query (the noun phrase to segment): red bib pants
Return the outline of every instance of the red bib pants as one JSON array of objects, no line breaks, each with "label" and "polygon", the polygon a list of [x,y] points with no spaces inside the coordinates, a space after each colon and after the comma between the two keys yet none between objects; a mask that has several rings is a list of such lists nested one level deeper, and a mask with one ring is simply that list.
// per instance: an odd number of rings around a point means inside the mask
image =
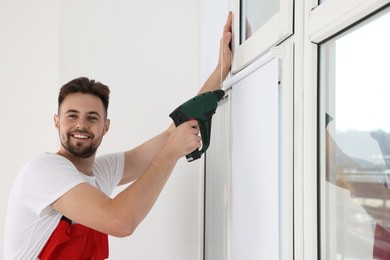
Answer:
[{"label": "red bib pants", "polygon": [[108,236],[100,232],[79,224],[71,224],[71,220],[67,219],[66,217],[62,217],[58,225],[44,247],[39,256],[39,259],[44,260],[102,260],[108,258]]},{"label": "red bib pants", "polygon": [[375,233],[374,247],[373,254],[373,258],[377,260],[385,260],[390,259],[390,233],[386,230],[379,224],[376,224]]}]

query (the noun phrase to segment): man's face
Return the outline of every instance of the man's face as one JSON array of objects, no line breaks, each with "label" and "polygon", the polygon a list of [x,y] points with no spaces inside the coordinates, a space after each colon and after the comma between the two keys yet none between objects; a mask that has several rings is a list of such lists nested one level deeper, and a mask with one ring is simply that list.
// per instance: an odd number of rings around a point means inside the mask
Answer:
[{"label": "man's face", "polygon": [[105,118],[105,112],[103,104],[99,98],[93,95],[79,93],[75,93],[67,96],[61,105],[59,111],[59,115],[54,116],[55,124],[59,131],[59,135],[62,146],[60,150],[61,154],[69,153],[74,156],[81,158],[87,158],[94,155],[101,142],[104,135],[108,130],[109,126],[109,120]]}]

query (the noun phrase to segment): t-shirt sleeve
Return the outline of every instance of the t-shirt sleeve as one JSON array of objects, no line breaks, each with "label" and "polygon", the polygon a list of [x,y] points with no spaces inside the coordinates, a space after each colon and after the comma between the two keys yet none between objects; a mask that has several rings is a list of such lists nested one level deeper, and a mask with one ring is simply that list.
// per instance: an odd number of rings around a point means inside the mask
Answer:
[{"label": "t-shirt sleeve", "polygon": [[20,193],[21,198],[37,215],[42,216],[46,215],[52,210],[51,205],[54,202],[65,193],[80,183],[86,182],[80,175],[74,165],[64,158],[53,154],[54,155],[47,155],[39,157],[31,161],[26,167],[22,182],[21,195]]},{"label": "t-shirt sleeve", "polygon": [[110,196],[121,180],[123,176],[124,171],[125,159],[124,152],[118,153],[113,153],[100,156],[95,159],[94,170],[94,175],[96,176],[99,188],[109,196]]}]

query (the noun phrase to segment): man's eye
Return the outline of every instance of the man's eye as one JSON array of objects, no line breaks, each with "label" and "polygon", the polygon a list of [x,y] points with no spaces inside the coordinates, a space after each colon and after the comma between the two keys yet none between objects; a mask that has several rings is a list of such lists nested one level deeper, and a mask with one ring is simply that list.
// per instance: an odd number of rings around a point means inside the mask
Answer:
[{"label": "man's eye", "polygon": [[77,116],[73,114],[69,114],[67,117],[72,119],[77,118]]},{"label": "man's eye", "polygon": [[96,117],[89,117],[87,118],[91,121],[96,121],[99,119]]}]

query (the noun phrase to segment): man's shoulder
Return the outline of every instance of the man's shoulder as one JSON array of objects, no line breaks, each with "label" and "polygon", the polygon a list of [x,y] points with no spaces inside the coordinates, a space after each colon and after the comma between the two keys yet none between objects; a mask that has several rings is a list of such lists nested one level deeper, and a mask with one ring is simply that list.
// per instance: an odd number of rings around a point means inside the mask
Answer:
[{"label": "man's shoulder", "polygon": [[95,167],[96,165],[107,164],[114,164],[125,161],[124,160],[124,152],[119,152],[115,153],[110,153],[102,155],[97,156],[95,159]]},{"label": "man's shoulder", "polygon": [[42,167],[59,167],[64,166],[73,168],[74,166],[69,160],[64,157],[54,153],[50,153],[46,152],[47,153],[42,153],[35,156],[26,163],[23,168],[26,170],[28,169],[32,169],[37,168],[42,169]]},{"label": "man's shoulder", "polygon": [[35,155],[33,158],[30,159],[29,163],[33,162],[49,160],[65,160],[67,159],[55,153],[46,152]]}]

